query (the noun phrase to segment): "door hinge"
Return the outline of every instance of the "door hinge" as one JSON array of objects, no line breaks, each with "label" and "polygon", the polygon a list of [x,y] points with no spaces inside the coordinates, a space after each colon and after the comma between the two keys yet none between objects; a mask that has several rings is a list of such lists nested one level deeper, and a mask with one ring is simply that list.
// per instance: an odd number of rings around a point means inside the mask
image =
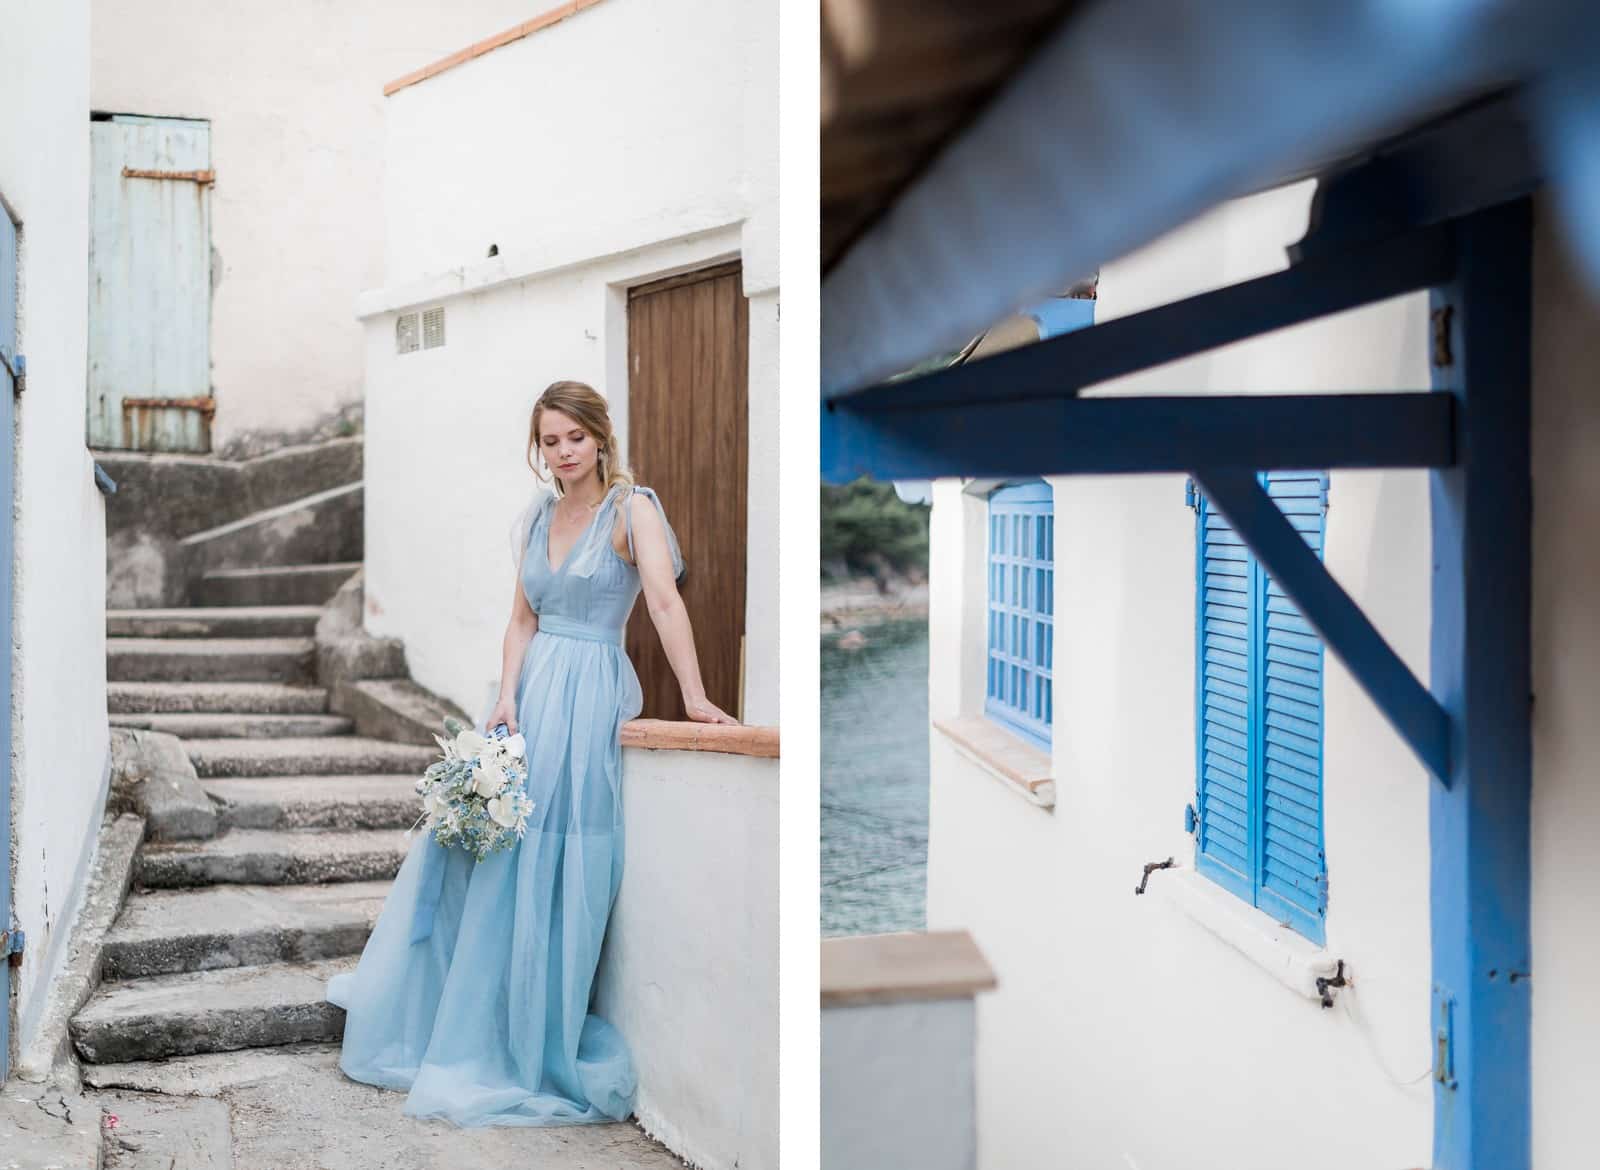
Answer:
[{"label": "door hinge", "polygon": [[5,954],[11,967],[20,967],[25,943],[25,932],[19,928],[14,927],[8,931],[0,932],[0,954]]},{"label": "door hinge", "polygon": [[1433,1080],[1443,1088],[1452,1089],[1458,1087],[1454,1067],[1453,1020],[1454,999],[1442,987],[1435,987],[1436,1030],[1435,1035]]},{"label": "door hinge", "polygon": [[1185,502],[1186,506],[1192,509],[1197,509],[1198,505],[1198,496],[1194,478],[1187,478],[1185,486]]},{"label": "door hinge", "polygon": [[20,394],[25,388],[26,374],[26,360],[24,356],[19,354],[9,358],[0,350],[0,363],[11,376],[14,382],[14,393]]},{"label": "door hinge", "polygon": [[1194,804],[1189,804],[1185,806],[1184,815],[1184,825],[1186,833],[1193,834],[1197,831],[1198,823],[1198,816]]}]

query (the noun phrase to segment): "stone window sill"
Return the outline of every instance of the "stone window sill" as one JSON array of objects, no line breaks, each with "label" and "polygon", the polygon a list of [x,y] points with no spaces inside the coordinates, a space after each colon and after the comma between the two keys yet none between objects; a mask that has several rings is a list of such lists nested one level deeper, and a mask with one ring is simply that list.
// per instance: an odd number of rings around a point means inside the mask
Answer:
[{"label": "stone window sill", "polygon": [[621,745],[626,748],[712,752],[767,758],[779,758],[779,731],[777,727],[695,723],[690,721],[670,721],[654,719],[636,719],[624,723],[621,730]]},{"label": "stone window sill", "polygon": [[1036,806],[1048,810],[1053,809],[1055,802],[1055,784],[1050,756],[988,719],[978,716],[962,716],[957,718],[932,720],[932,724],[961,754],[981,767],[1009,790]]},{"label": "stone window sill", "polygon": [[1285,987],[1309,999],[1321,1002],[1316,983],[1317,977],[1334,977],[1338,963],[1328,950],[1313,943],[1254,908],[1187,866],[1151,873],[1147,892],[1197,923],[1262,969]]}]

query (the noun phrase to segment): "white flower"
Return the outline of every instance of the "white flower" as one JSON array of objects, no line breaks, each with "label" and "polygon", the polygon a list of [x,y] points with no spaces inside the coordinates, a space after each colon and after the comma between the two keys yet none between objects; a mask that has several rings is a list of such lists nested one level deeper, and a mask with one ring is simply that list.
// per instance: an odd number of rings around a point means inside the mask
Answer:
[{"label": "white flower", "polygon": [[433,737],[442,750],[445,759],[452,760],[456,757],[454,742],[435,734]]},{"label": "white flower", "polygon": [[526,744],[524,735],[520,732],[510,736],[501,742],[501,746],[509,757],[519,759],[525,756]]},{"label": "white flower", "polygon": [[490,741],[481,734],[470,728],[464,728],[456,737],[454,744],[455,753],[460,757],[469,759],[479,756],[484,750]]},{"label": "white flower", "polygon": [[473,771],[473,791],[484,797],[495,797],[505,787],[506,779],[504,771],[496,763],[480,763]]},{"label": "white flower", "polygon": [[516,824],[520,817],[515,794],[508,794],[504,796],[497,796],[487,801],[487,811],[492,820],[498,825],[504,828],[510,828]]},{"label": "white flower", "polygon": [[423,797],[423,810],[430,818],[438,815],[445,803],[436,792],[430,791]]}]

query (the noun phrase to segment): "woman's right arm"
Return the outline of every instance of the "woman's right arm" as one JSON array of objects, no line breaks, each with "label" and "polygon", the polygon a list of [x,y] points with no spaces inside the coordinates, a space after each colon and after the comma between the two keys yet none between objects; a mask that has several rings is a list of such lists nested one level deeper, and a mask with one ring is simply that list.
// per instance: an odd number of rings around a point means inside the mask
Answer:
[{"label": "woman's right arm", "polygon": [[511,615],[503,641],[503,654],[500,691],[496,704],[487,721],[486,732],[503,721],[511,734],[517,733],[516,708],[516,688],[527,646],[537,629],[538,618],[529,605],[521,583],[520,568],[515,583]]}]

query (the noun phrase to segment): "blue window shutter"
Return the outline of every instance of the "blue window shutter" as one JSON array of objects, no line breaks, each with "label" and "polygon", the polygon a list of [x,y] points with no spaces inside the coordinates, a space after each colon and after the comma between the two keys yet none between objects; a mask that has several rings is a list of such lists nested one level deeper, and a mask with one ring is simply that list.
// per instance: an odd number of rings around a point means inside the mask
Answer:
[{"label": "blue window shutter", "polygon": [[[1323,939],[1327,881],[1322,832],[1323,678],[1321,641],[1229,527],[1201,501],[1199,507],[1199,728],[1197,869],[1315,942]],[[1263,486],[1318,555],[1322,554],[1328,479],[1326,473],[1290,471],[1265,474]]]},{"label": "blue window shutter", "polygon": [[988,551],[988,630],[985,713],[1041,747],[1049,748],[1053,713],[1053,488],[1038,481],[1000,488],[989,496]]},{"label": "blue window shutter", "polygon": [[1244,899],[1253,902],[1255,859],[1252,777],[1255,772],[1251,715],[1252,679],[1256,671],[1251,627],[1254,608],[1254,562],[1243,542],[1201,496],[1197,513],[1198,576],[1197,652],[1198,700],[1197,869]]}]

